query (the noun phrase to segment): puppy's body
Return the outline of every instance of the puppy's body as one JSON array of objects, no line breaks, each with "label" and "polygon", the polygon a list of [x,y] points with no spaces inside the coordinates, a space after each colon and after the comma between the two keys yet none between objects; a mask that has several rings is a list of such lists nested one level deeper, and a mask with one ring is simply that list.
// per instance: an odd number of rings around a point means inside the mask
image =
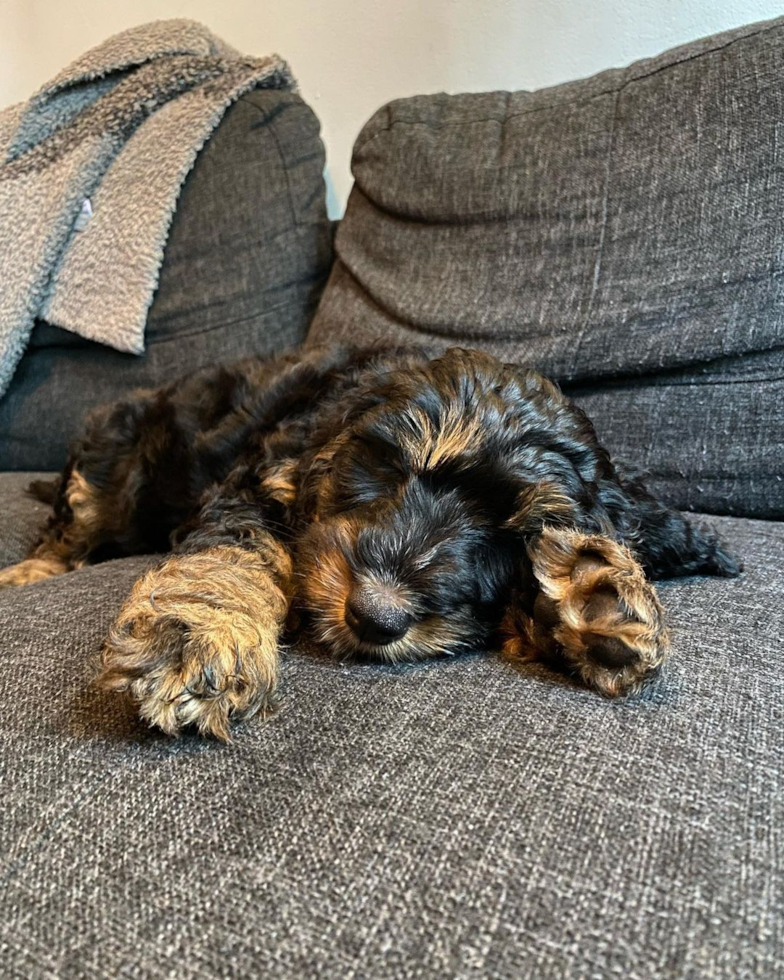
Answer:
[{"label": "puppy's body", "polygon": [[638,480],[624,476],[598,444],[589,420],[545,378],[474,351],[453,350],[431,360],[424,352],[364,350],[320,352],[209,370],[92,413],[62,476],[49,525],[28,560],[0,573],[0,585],[22,584],[115,555],[172,550],[173,554],[138,582],[105,646],[103,683],[133,692],[143,716],[171,733],[191,723],[226,738],[230,719],[264,711],[274,700],[279,634],[293,601],[318,640],[336,654],[412,660],[481,647],[500,637],[509,651],[525,657],[559,660],[604,694],[622,693],[656,670],[667,652],[667,635],[650,577],[697,573],[734,574],[738,566],[711,538],[653,499]]}]

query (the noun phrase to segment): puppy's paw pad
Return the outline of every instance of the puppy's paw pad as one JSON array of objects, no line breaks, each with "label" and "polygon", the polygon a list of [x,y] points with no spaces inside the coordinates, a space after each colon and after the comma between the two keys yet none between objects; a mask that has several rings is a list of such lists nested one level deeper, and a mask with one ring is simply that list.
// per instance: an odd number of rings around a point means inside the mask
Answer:
[{"label": "puppy's paw pad", "polygon": [[618,669],[635,665],[640,659],[639,652],[629,647],[617,637],[585,633],[584,640],[587,655],[597,666],[613,669]]},{"label": "puppy's paw pad", "polygon": [[[646,579],[642,568],[627,549],[611,539],[569,531],[545,532],[531,556],[536,577],[547,600],[547,626],[566,664],[589,686],[607,696],[617,696],[633,690],[657,670],[667,654],[669,643],[661,606],[653,586]],[[543,619],[535,607],[535,618],[541,623]],[[551,623],[557,612],[557,623]]]}]

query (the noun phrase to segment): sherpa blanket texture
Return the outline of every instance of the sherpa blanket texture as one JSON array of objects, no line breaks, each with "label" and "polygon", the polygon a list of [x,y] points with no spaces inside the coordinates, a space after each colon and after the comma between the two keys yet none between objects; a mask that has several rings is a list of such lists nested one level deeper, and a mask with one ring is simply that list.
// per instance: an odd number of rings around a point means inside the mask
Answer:
[{"label": "sherpa blanket texture", "polygon": [[124,352],[143,353],[146,315],[156,289],[165,243],[183,182],[202,147],[231,104],[245,92],[257,87],[289,89],[296,87],[287,64],[277,56],[250,58],[242,55],[195,22],[181,19],[150,23],[118,34],[80,57],[28,101],[0,111],[0,397],[5,392],[27,345],[36,317]]}]

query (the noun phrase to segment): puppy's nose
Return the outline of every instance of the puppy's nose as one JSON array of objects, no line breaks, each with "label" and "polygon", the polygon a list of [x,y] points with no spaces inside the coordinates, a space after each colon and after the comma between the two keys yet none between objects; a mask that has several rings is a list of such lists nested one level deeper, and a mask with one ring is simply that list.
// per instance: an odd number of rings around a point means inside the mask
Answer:
[{"label": "puppy's nose", "polygon": [[345,615],[347,623],[360,639],[366,642],[379,645],[389,644],[405,635],[413,618],[390,597],[379,593],[367,587],[356,587],[347,598]]}]

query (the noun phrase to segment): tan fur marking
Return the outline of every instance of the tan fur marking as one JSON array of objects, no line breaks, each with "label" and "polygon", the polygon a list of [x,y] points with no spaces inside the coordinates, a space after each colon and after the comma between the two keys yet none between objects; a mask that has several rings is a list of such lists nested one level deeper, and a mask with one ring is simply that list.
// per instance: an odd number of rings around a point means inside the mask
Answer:
[{"label": "tan fur marking", "polygon": [[412,662],[420,660],[426,657],[441,656],[445,651],[462,649],[462,642],[464,638],[460,630],[453,627],[449,621],[441,618],[424,619],[414,624],[402,640],[395,644],[397,648],[392,659],[399,662]]},{"label": "tan fur marking", "polygon": [[53,556],[46,558],[29,558],[7,568],[0,570],[0,588],[20,586],[34,583],[68,571],[67,566],[57,558]]},{"label": "tan fur marking", "polygon": [[261,484],[263,490],[273,499],[285,506],[290,506],[296,501],[297,489],[294,477],[297,465],[296,460],[286,460],[266,473]]},{"label": "tan fur marking", "polygon": [[317,620],[321,641],[333,645],[338,649],[350,637],[351,632],[345,621],[345,605],[351,585],[351,575],[347,564],[342,554],[337,549],[328,549],[319,554],[317,564],[304,572],[300,588],[306,604]]},{"label": "tan fur marking", "polygon": [[230,739],[230,720],[265,714],[274,707],[274,693],[277,681],[279,633],[286,616],[291,563],[286,551],[270,537],[264,554],[235,547],[219,547],[195,554],[174,555],[137,581],[105,643],[99,684],[108,690],[127,690],[139,706],[140,717],[171,735],[189,724],[224,741]]},{"label": "tan fur marking", "polygon": [[533,527],[543,524],[549,519],[560,517],[569,518],[574,512],[574,502],[554,484],[544,481],[527,488],[522,492],[517,503],[517,511],[508,522],[511,527],[520,528]]},{"label": "tan fur marking", "polygon": [[411,417],[415,427],[402,442],[403,447],[408,455],[413,466],[420,471],[435,467],[447,460],[462,456],[481,440],[481,431],[477,421],[468,417],[455,406],[449,406],[440,415],[438,422],[435,426],[423,411],[414,412]]},{"label": "tan fur marking", "polygon": [[430,434],[430,446],[427,452],[426,466],[434,467],[444,460],[453,459],[465,453],[478,443],[481,437],[480,429],[477,422],[473,419],[466,418],[465,414],[451,406],[440,416],[438,428]]},{"label": "tan fur marking", "polygon": [[104,520],[100,505],[100,494],[75,468],[70,477],[65,493],[66,499],[73,513],[73,519],[79,530],[80,536],[87,537],[100,531],[104,524]]}]

